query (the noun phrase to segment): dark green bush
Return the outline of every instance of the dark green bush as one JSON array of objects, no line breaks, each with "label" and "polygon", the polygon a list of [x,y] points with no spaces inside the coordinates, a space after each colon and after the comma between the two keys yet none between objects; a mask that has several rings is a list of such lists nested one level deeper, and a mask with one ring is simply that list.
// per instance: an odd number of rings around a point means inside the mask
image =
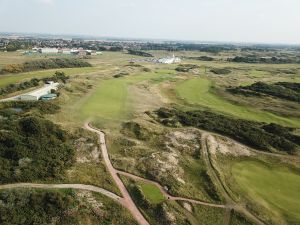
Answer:
[{"label": "dark green bush", "polygon": [[11,73],[28,72],[38,70],[54,69],[63,68],[68,68],[87,67],[91,67],[92,65],[87,62],[84,61],[76,58],[49,58],[51,59],[46,59],[33,61],[29,61],[22,64],[16,64],[6,65],[1,71],[1,73]]},{"label": "dark green bush", "polygon": [[29,182],[51,178],[56,178],[62,175],[66,169],[73,163],[75,151],[71,143],[71,136],[65,131],[50,121],[34,116],[16,116],[12,119],[0,120],[0,125],[1,129],[0,134],[0,183],[23,182]]},{"label": "dark green bush", "polygon": [[297,102],[300,102],[300,84],[298,83],[282,82],[278,82],[273,84],[269,84],[262,82],[257,82],[253,84],[248,86],[230,87],[226,90],[234,94],[241,94],[247,96],[258,96],[267,95],[284,99]]},{"label": "dark green bush", "polygon": [[215,69],[211,69],[210,71],[215,74],[220,75],[226,75],[231,73],[231,70],[224,68],[213,68]]},{"label": "dark green bush", "polygon": [[189,111],[185,112],[180,110],[162,108],[156,111],[158,121],[162,123],[162,124],[171,125],[178,123],[178,122],[185,126],[191,126],[226,135],[251,146],[264,151],[271,151],[274,149],[292,154],[299,148],[299,137],[291,134],[294,129],[283,127],[278,125],[261,123],[257,122],[240,119],[238,119],[208,111]]}]

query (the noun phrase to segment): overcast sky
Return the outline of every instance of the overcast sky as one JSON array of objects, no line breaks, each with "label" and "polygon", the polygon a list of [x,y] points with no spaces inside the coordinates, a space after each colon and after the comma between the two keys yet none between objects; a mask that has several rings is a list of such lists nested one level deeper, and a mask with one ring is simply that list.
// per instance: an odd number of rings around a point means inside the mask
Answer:
[{"label": "overcast sky", "polygon": [[0,0],[0,32],[16,32],[62,34],[81,34],[102,36],[119,37],[167,39],[209,41],[251,42],[270,43],[292,43],[300,44],[300,0]]}]

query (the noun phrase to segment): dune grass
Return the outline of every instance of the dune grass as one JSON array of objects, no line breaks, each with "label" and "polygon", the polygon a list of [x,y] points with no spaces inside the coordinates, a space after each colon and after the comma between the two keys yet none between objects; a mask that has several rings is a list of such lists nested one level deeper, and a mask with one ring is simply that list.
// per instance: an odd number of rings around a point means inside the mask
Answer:
[{"label": "dune grass", "polygon": [[205,107],[224,113],[229,114],[241,118],[246,119],[263,122],[271,122],[280,124],[285,126],[300,127],[300,120],[295,118],[286,118],[276,115],[272,113],[255,109],[240,105],[237,105],[227,101],[218,96],[213,93],[213,85],[211,81],[207,79],[199,78],[193,78],[178,84],[175,89],[176,93],[187,102],[191,104],[199,105]]},{"label": "dune grass", "polygon": [[65,74],[70,76],[78,74],[89,73],[97,71],[100,68],[90,67],[82,67],[80,68],[74,68],[58,69],[54,69],[41,71],[37,71],[24,73],[15,74],[3,75],[0,76],[0,88],[8,85],[18,83],[28,79],[34,78],[38,78],[49,77],[53,75],[54,75],[55,71],[61,71],[65,72]]},{"label": "dune grass", "polygon": [[254,161],[244,161],[233,164],[232,173],[235,180],[241,189],[243,191],[254,201],[268,207],[273,212],[277,212],[286,219],[289,224],[299,224],[300,222],[300,182],[300,174],[285,167],[281,167],[269,165]]}]

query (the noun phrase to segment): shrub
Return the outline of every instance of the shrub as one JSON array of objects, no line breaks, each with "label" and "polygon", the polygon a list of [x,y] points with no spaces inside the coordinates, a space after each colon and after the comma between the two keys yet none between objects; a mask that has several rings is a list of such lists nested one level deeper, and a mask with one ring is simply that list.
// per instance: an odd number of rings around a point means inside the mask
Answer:
[{"label": "shrub", "polygon": [[82,60],[74,58],[68,59],[70,58],[49,58],[51,59],[46,59],[33,61],[29,61],[22,64],[10,64],[5,66],[1,71],[1,73],[16,73],[33,71],[38,70],[54,69],[61,68],[68,68],[87,67],[91,67],[92,65]]},{"label": "shrub", "polygon": [[226,75],[231,73],[231,70],[223,68],[213,68],[215,69],[211,69],[210,71],[215,74],[220,75]]},{"label": "shrub", "polygon": [[170,125],[172,126],[178,122],[185,126],[191,126],[226,135],[251,146],[264,151],[271,151],[274,149],[292,154],[294,154],[299,147],[299,140],[300,138],[292,134],[293,129],[271,124],[267,124],[251,121],[240,119],[235,119],[231,117],[208,111],[189,111],[185,112],[180,110],[161,108],[155,112],[158,117],[157,120],[163,124]]}]

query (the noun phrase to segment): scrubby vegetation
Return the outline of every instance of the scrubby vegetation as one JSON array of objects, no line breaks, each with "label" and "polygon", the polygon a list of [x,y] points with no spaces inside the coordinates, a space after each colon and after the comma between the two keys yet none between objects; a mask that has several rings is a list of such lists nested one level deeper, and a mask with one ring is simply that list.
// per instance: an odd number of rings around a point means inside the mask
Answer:
[{"label": "scrubby vegetation", "polygon": [[272,56],[274,57],[261,57],[253,56],[245,57],[241,56],[237,56],[233,58],[228,58],[228,61],[232,62],[241,63],[260,63],[275,64],[279,64],[296,63],[300,63],[300,60],[295,59],[283,58]]},{"label": "scrubby vegetation", "polygon": [[199,67],[198,65],[190,64],[180,64],[175,70],[179,72],[189,72],[191,70],[199,68]]},{"label": "scrubby vegetation", "polygon": [[122,181],[124,181],[127,188],[135,203],[141,211],[150,224],[157,225],[164,225],[171,224],[186,225],[190,224],[184,217],[181,211],[176,207],[180,207],[175,203],[176,206],[169,204],[165,201],[160,201],[155,203],[150,201],[144,193],[142,188],[135,181],[127,179],[128,178],[123,177]]},{"label": "scrubby vegetation", "polygon": [[[67,211],[74,210],[78,202],[76,201],[72,192],[66,193],[51,191],[33,191],[20,190],[16,191],[8,191],[0,192],[0,224],[6,225],[33,224],[52,224],[55,220],[59,221],[67,219]],[[68,220],[72,221],[76,218],[70,218]],[[56,224],[62,224],[60,223],[53,223]]]},{"label": "scrubby vegetation", "polygon": [[129,49],[128,50],[128,54],[140,56],[147,57],[153,57],[153,55],[149,53],[142,51],[135,50]]},{"label": "scrubby vegetation", "polygon": [[292,133],[294,129],[280,126],[276,124],[268,124],[251,121],[240,119],[235,119],[231,117],[208,111],[188,111],[186,112],[174,109],[161,108],[155,112],[158,116],[158,120],[163,124],[171,126],[177,126],[181,124],[185,126],[192,126],[203,129],[224,134],[244,143],[264,151],[273,151],[274,149],[291,154],[296,153],[300,143],[300,138]]},{"label": "scrubby vegetation", "polygon": [[48,120],[32,115],[26,115],[10,114],[5,117],[1,116],[0,123],[1,130],[0,133],[0,183],[21,182],[26,182],[60,177],[69,166],[73,163],[74,155],[74,149],[71,143],[71,136],[57,125]]},{"label": "scrubby vegetation", "polygon": [[68,189],[62,191],[54,190],[33,190],[20,189],[16,190],[0,191],[0,224],[5,225],[18,225],[22,224],[39,225],[80,225],[84,224],[103,225],[109,224],[122,225],[137,225],[136,221],[131,216],[122,206],[111,200],[99,194],[81,191],[76,191]]},{"label": "scrubby vegetation", "polygon": [[262,82],[257,82],[253,84],[248,86],[231,87],[227,89],[230,92],[234,94],[241,94],[247,96],[258,96],[267,95],[284,99],[297,102],[300,102],[300,84],[298,83],[284,82],[278,82],[273,84],[269,84]]},{"label": "scrubby vegetation", "polygon": [[231,73],[231,70],[224,68],[213,68],[215,69],[211,69],[210,71],[215,74],[220,75],[226,75]]},{"label": "scrubby vegetation", "polygon": [[87,67],[91,67],[91,64],[82,60],[74,58],[49,58],[51,59],[46,59],[33,61],[29,61],[22,64],[9,64],[5,66],[2,69],[0,73],[4,74],[7,73],[14,73],[27,72],[39,70],[53,69],[62,68],[68,68]]},{"label": "scrubby vegetation", "polygon": [[206,61],[214,61],[214,58],[213,57],[205,56],[200,56],[198,57],[189,57],[187,58],[193,60]]},{"label": "scrubby vegetation", "polygon": [[70,77],[66,76],[64,72],[56,71],[54,75],[51,77],[46,77],[41,79],[35,78],[33,78],[30,80],[15,84],[9,84],[8,86],[1,88],[0,89],[0,95],[4,95],[16,92],[17,91],[25,90],[30,88],[39,86],[40,84],[40,82],[45,82],[44,83],[48,81],[61,82],[66,83],[69,78]]},{"label": "scrubby vegetation", "polygon": [[0,115],[4,116],[5,117],[9,117],[15,112],[17,113],[18,111],[23,112],[27,112],[31,110],[36,110],[42,114],[52,114],[57,113],[60,109],[60,107],[52,102],[38,101],[29,101],[25,102],[21,101],[12,101],[8,102],[2,102],[0,105]]}]

